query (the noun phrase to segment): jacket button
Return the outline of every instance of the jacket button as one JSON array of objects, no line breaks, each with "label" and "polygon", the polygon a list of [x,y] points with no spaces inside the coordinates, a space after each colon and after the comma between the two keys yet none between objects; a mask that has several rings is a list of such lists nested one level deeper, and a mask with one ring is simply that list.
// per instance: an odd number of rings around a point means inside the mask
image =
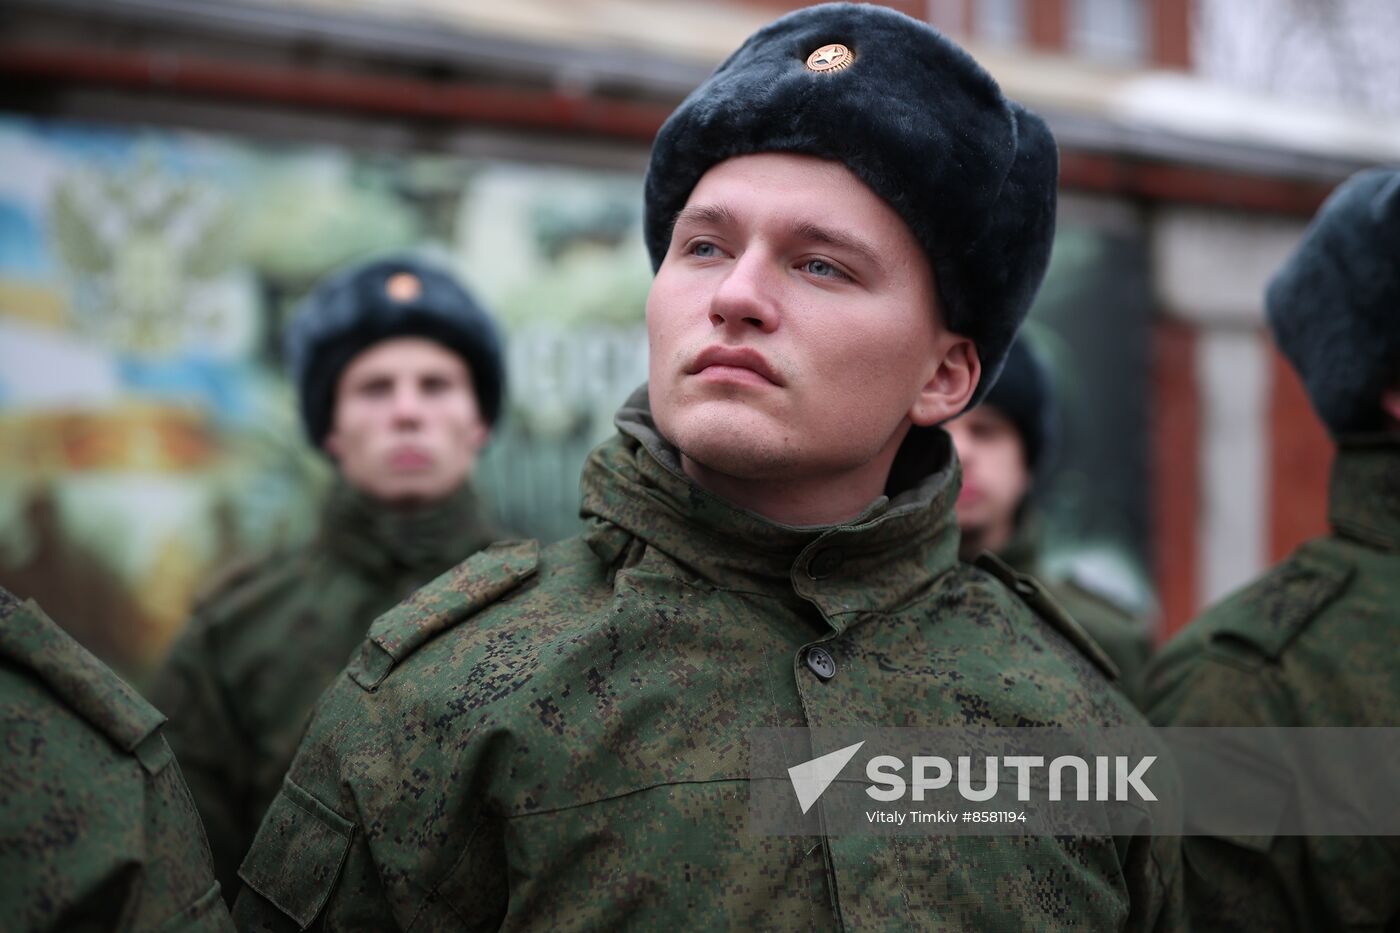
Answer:
[{"label": "jacket button", "polygon": [[839,547],[830,547],[818,551],[810,558],[807,569],[808,575],[814,579],[821,579],[831,575],[839,569],[844,559],[844,555]]},{"label": "jacket button", "polygon": [[832,654],[820,647],[813,647],[806,652],[805,659],[807,665],[820,680],[827,681],[834,677],[836,672],[836,664]]}]

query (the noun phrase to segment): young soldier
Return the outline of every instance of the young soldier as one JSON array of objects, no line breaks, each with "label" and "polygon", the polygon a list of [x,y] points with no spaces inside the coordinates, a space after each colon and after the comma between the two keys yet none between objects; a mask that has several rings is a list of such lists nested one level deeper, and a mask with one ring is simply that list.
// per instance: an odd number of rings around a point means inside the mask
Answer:
[{"label": "young soldier", "polygon": [[233,926],[215,880],[208,849],[191,797],[160,729],[165,718],[55,624],[32,601],[23,603],[0,587],[0,730],[4,743],[0,761],[0,908],[5,929],[32,931],[233,930]]},{"label": "young soldier", "polygon": [[1033,498],[1054,445],[1054,395],[1048,372],[1022,337],[1012,344],[1000,375],[981,403],[946,426],[959,457],[963,480],[956,507],[961,534],[960,557],[971,562],[983,551],[991,551],[1016,570],[1044,581],[1052,597],[1077,621],[1113,661],[1119,673],[1118,683],[1130,697],[1139,698],[1142,674],[1152,648],[1148,628],[1123,609],[1072,576],[1050,577],[1041,563],[1039,520]]},{"label": "young soldier", "polygon": [[473,494],[470,477],[501,403],[502,361],[498,335],[490,319],[451,276],[410,258],[391,258],[345,270],[316,287],[289,328],[285,340],[309,440],[333,459],[338,476],[312,543],[236,569],[201,604],[162,672],[153,697],[172,718],[168,734],[207,827],[218,874],[230,902],[238,890],[237,869],[288,768],[313,704],[363,638],[370,622],[409,593],[489,543],[495,537]]},{"label": "young soldier", "polygon": [[646,186],[646,235],[657,273],[648,301],[650,380],[618,413],[619,434],[594,452],[581,479],[587,533],[541,552],[531,543],[491,547],[378,620],[357,658],[328,692],[240,874],[246,884],[235,909],[244,928],[604,929],[893,927],[1148,929],[1171,919],[1177,855],[1174,840],[1034,837],[782,837],[749,833],[749,733],[759,727],[1141,722],[1057,618],[1040,618],[1001,579],[957,561],[956,460],[939,424],[974,401],[983,370],[995,372],[1043,272],[1052,234],[1056,170],[1054,143],[1040,120],[1009,100],[966,54],[926,26],[883,7],[839,3],[799,10],[757,33],[678,109],[657,136]]},{"label": "young soldier", "polygon": [[[1331,535],[1309,541],[1265,576],[1205,612],[1165,649],[1148,676],[1152,718],[1161,724],[1187,726],[1400,726],[1400,171],[1365,171],[1341,186],[1323,206],[1295,253],[1269,284],[1266,315],[1278,345],[1300,375],[1314,406],[1337,444],[1330,496]],[[1382,930],[1400,925],[1400,840],[1393,837],[1184,838],[1188,900],[1196,930]]]}]

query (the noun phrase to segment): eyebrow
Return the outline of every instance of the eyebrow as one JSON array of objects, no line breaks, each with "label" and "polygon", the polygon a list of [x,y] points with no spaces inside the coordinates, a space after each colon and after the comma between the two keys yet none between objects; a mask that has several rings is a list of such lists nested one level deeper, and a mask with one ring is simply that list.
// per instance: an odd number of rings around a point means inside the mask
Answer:
[{"label": "eyebrow", "polygon": [[885,267],[876,250],[861,239],[808,221],[796,223],[791,231],[797,238],[827,245],[853,252],[880,271],[884,271]]},{"label": "eyebrow", "polygon": [[678,212],[672,224],[672,234],[675,228],[683,224],[698,226],[734,226],[737,222],[733,213],[726,207],[719,205],[703,205],[694,207],[688,206]]},{"label": "eyebrow", "polygon": [[[876,249],[861,239],[811,221],[798,221],[789,228],[789,234],[798,239],[835,247],[853,252],[882,272],[886,269]],[[737,226],[738,222],[734,212],[722,205],[700,205],[687,207],[678,212],[672,226],[672,235],[676,228],[683,224],[695,226]]]}]

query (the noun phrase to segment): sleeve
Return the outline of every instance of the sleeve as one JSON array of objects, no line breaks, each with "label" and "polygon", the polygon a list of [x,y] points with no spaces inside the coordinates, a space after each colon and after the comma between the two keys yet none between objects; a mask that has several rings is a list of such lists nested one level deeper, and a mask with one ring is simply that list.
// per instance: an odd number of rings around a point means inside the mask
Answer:
[{"label": "sleeve", "polygon": [[137,755],[145,761],[167,759],[163,767],[146,777],[145,840],[143,883],[132,930],[155,929],[196,933],[233,930],[231,919],[215,876],[195,805],[163,738],[155,734],[144,745],[156,747],[154,752],[138,748]]},{"label": "sleeve", "polygon": [[1179,838],[1174,836],[1144,836],[1133,837],[1124,871],[1129,892],[1130,914],[1124,930],[1142,933],[1172,933],[1189,929],[1184,876]]},{"label": "sleeve", "polygon": [[0,696],[0,730],[6,737],[8,754],[0,755],[0,786],[6,791],[5,806],[0,807],[0,904],[4,904],[3,928],[40,931],[73,929],[217,931],[233,928],[214,878],[205,841],[193,804],[163,738],[155,731],[131,753],[117,749],[110,740],[45,693],[31,689],[19,698]]},{"label": "sleeve", "polygon": [[238,889],[237,869],[254,836],[257,816],[253,813],[251,764],[255,759],[253,746],[238,723],[220,676],[209,627],[196,615],[161,670],[152,691],[153,703],[170,718],[164,731],[189,788],[208,837],[216,875],[230,904]]},{"label": "sleeve", "polygon": [[[1300,891],[1286,879],[1303,877],[1301,841],[1293,837],[1233,837],[1185,836],[1181,838],[1183,886],[1187,911],[1196,930],[1266,930],[1286,931],[1306,929]],[[1154,668],[1149,719],[1159,726],[1190,726],[1257,725],[1292,721],[1286,693],[1272,682],[1272,671],[1242,654],[1238,657],[1222,648],[1208,645],[1192,656],[1175,658],[1173,665]]]}]

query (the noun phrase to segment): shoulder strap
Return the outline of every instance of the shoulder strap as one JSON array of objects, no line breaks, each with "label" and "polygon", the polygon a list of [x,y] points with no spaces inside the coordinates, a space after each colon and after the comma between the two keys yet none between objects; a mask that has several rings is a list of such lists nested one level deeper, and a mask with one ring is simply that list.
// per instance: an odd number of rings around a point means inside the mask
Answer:
[{"label": "shoulder strap", "polygon": [[1053,627],[1112,680],[1117,681],[1121,675],[1116,665],[1093,639],[1059,604],[1039,581],[1031,575],[1019,573],[991,552],[983,552],[975,561],[976,565],[999,579],[1036,613]]},{"label": "shoulder strap", "polygon": [[147,702],[136,691],[53,622],[32,600],[22,603],[15,601],[0,616],[0,654],[31,671],[55,696],[124,751],[136,756],[151,774],[160,771],[170,760],[169,750],[157,731],[167,718]]},{"label": "shoulder strap", "polygon": [[1271,659],[1277,659],[1288,645],[1326,606],[1347,588],[1355,569],[1340,556],[1328,553],[1325,539],[1317,539],[1306,543],[1287,559],[1271,569],[1255,583],[1231,597],[1219,607],[1219,621],[1212,632],[1212,639],[1228,636],[1247,643]]},{"label": "shoulder strap", "polygon": [[471,617],[513,590],[536,572],[539,559],[538,541],[497,542],[432,581],[376,620],[348,670],[349,675],[365,690],[374,690],[395,666],[437,635]]}]

